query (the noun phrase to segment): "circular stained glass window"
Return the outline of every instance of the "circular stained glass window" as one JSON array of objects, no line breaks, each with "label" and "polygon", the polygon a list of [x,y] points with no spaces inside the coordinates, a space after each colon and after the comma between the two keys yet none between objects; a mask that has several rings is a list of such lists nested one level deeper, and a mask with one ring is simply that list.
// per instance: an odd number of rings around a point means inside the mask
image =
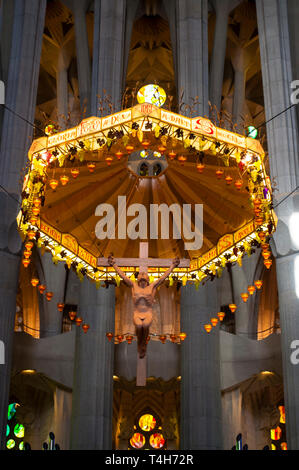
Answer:
[{"label": "circular stained glass window", "polygon": [[156,419],[150,414],[144,414],[146,415],[142,415],[139,420],[139,426],[141,430],[148,432],[153,430],[156,426]]},{"label": "circular stained glass window", "polygon": [[139,104],[145,103],[149,103],[159,107],[163,106],[166,100],[166,94],[164,90],[164,89],[157,85],[151,84],[144,86],[138,91],[137,96],[137,100]]},{"label": "circular stained glass window", "polygon": [[24,436],[25,429],[23,425],[21,424],[16,424],[14,428],[14,433],[17,438],[23,438]]},{"label": "circular stained glass window", "polygon": [[142,448],[145,444],[145,438],[142,434],[138,433],[135,433],[130,440],[130,442],[131,446],[137,449],[138,449]]},{"label": "circular stained glass window", "polygon": [[151,435],[150,440],[150,445],[155,449],[160,449],[164,446],[165,442],[165,440],[162,434],[158,433],[155,433]]},{"label": "circular stained glass window", "polygon": [[141,158],[146,158],[150,155],[149,154],[146,150],[142,150],[140,153]]},{"label": "circular stained glass window", "polygon": [[6,445],[7,449],[13,449],[15,446],[15,441],[13,439],[9,439],[11,440],[8,440]]},{"label": "circular stained glass window", "polygon": [[19,445],[19,450],[24,450],[25,447],[24,442],[23,440]]}]

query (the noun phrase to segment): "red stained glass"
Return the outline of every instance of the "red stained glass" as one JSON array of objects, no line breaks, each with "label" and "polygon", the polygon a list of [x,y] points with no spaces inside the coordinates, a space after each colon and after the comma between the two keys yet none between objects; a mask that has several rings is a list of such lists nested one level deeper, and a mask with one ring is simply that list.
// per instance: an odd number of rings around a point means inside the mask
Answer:
[{"label": "red stained glass", "polygon": [[141,434],[139,433],[135,433],[130,440],[130,442],[131,446],[137,449],[139,449],[143,447],[145,443],[145,437]]},{"label": "red stained glass", "polygon": [[155,449],[160,449],[164,446],[165,442],[165,440],[162,434],[156,433],[155,433],[151,435],[150,440],[150,445]]}]

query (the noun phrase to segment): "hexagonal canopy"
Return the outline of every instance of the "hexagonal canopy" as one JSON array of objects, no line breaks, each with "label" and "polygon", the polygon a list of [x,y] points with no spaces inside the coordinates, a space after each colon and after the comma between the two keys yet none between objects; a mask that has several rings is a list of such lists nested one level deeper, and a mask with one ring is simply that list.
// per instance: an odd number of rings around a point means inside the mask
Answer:
[{"label": "hexagonal canopy", "polygon": [[[203,204],[203,243],[200,249],[186,252],[184,234],[181,239],[171,239],[172,223],[170,219],[170,239],[150,239],[150,220],[147,229],[149,248],[149,256],[153,258],[171,258],[175,256],[190,259],[190,268],[177,268],[177,274],[199,279],[219,274],[227,262],[240,261],[244,253],[265,239],[275,228],[275,215],[272,209],[271,185],[263,164],[264,152],[258,141],[214,126],[210,120],[201,117],[189,118],[145,103],[103,118],[93,117],[83,120],[77,127],[35,140],[29,151],[30,168],[24,182],[22,209],[18,216],[19,229],[23,238],[30,236],[39,244],[52,251],[54,262],[63,261],[76,267],[78,274],[86,274],[95,279],[114,274],[113,269],[98,265],[98,258],[107,257],[112,252],[116,258],[136,258],[139,254],[139,239],[133,240],[126,235],[125,219],[118,216],[118,196],[125,196],[127,207],[133,204],[142,204],[147,208],[152,204],[180,204],[192,204],[191,219],[194,223],[194,204]],[[99,240],[94,233],[99,217],[95,215],[97,206],[104,203],[113,205],[116,216],[116,239]],[[161,159],[161,167],[157,175],[152,166],[146,171],[147,160],[153,166],[153,155],[158,164]],[[160,269],[152,267],[151,271],[154,275]],[[118,229],[126,238],[119,238]],[[131,267],[124,270],[129,272],[136,269]],[[134,171],[128,160],[134,163]],[[135,217],[127,217],[127,223]],[[146,153],[152,157],[147,159]]]}]

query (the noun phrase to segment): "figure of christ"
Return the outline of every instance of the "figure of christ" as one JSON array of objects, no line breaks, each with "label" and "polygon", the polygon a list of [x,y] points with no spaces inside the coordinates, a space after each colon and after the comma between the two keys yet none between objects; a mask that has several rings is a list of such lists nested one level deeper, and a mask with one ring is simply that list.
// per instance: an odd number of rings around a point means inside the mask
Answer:
[{"label": "figure of christ", "polygon": [[146,347],[149,330],[153,319],[152,310],[155,299],[156,290],[180,263],[180,259],[176,257],[173,261],[171,267],[156,281],[150,284],[148,275],[145,271],[138,274],[137,282],[131,281],[116,264],[113,257],[109,256],[108,261],[109,265],[113,267],[118,274],[124,281],[126,285],[132,289],[132,295],[134,307],[133,320],[136,332],[138,353],[140,358],[144,358],[146,354]]}]

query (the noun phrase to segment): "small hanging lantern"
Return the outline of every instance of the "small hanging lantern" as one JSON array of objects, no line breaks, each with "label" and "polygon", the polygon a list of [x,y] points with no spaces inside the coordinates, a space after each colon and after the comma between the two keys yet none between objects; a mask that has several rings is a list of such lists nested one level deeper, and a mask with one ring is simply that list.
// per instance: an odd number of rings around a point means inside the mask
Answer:
[{"label": "small hanging lantern", "polygon": [[123,335],[118,335],[117,338],[118,342],[121,343],[123,341],[124,337]]},{"label": "small hanging lantern", "polygon": [[261,289],[262,285],[263,285],[263,281],[262,280],[258,280],[254,282],[254,283],[257,288],[257,289]]},{"label": "small hanging lantern", "polygon": [[38,216],[40,212],[40,208],[38,207],[33,207],[32,210],[32,212],[34,216]]},{"label": "small hanging lantern", "polygon": [[47,291],[46,296],[47,301],[51,301],[53,297],[54,293],[53,295],[53,292],[48,292]]},{"label": "small hanging lantern", "polygon": [[107,155],[105,159],[107,166],[111,166],[112,160],[113,162],[113,157],[111,155]]},{"label": "small hanging lantern", "polygon": [[182,332],[179,334],[179,337],[182,342],[186,339],[187,335],[186,333]]},{"label": "small hanging lantern", "polygon": [[114,336],[112,332],[107,332],[106,335],[107,339],[108,337],[109,342],[111,342],[111,340],[113,337]]},{"label": "small hanging lantern", "polygon": [[63,303],[58,303],[57,306],[59,312],[63,312],[63,311],[65,304]]},{"label": "small hanging lantern", "polygon": [[60,179],[62,186],[65,186],[69,181],[69,177],[66,175],[64,175],[60,177]]},{"label": "small hanging lantern", "polygon": [[204,327],[207,333],[210,333],[212,329],[212,325],[210,324],[205,324]]},{"label": "small hanging lantern", "polygon": [[38,220],[39,219],[35,216],[31,216],[29,221],[31,225],[36,225],[36,224]]},{"label": "small hanging lantern", "polygon": [[249,286],[248,285],[248,290],[250,294],[250,295],[254,295],[253,294],[255,291],[255,286],[251,286],[253,285]]},{"label": "small hanging lantern", "polygon": [[264,221],[263,217],[257,217],[255,220],[256,224],[258,225],[262,225]]},{"label": "small hanging lantern", "polygon": [[32,253],[31,251],[27,250],[26,251],[25,250],[23,254],[25,258],[25,259],[29,259],[31,257]]},{"label": "small hanging lantern", "polygon": [[33,230],[29,230],[27,233],[27,235],[30,241],[31,240],[34,238],[35,238],[36,234],[37,233]]},{"label": "small hanging lantern", "polygon": [[142,143],[142,147],[143,146],[145,150],[149,148],[148,147],[150,146],[150,141],[146,140],[145,139]]},{"label": "small hanging lantern", "polygon": [[87,165],[88,169],[90,173],[93,173],[96,167],[95,163],[91,162],[90,161]]},{"label": "small hanging lantern", "polygon": [[250,296],[246,293],[241,293],[241,297],[244,302],[246,303],[249,297]]},{"label": "small hanging lantern", "polygon": [[166,335],[160,335],[159,338],[163,345],[164,344],[165,344],[166,339]]},{"label": "small hanging lantern", "polygon": [[80,171],[78,170],[80,169],[74,168],[72,169],[71,170],[71,174],[74,179],[76,179],[79,175]]},{"label": "small hanging lantern", "polygon": [[231,303],[230,305],[229,303],[229,307],[232,313],[234,313],[235,312],[237,308],[236,304]]},{"label": "small hanging lantern", "polygon": [[89,331],[90,326],[88,324],[84,324],[83,323],[82,328],[85,334],[86,332],[87,334],[88,329]]},{"label": "small hanging lantern", "polygon": [[266,233],[263,231],[259,232],[258,231],[258,235],[260,239],[260,240],[264,241],[266,238]]},{"label": "small hanging lantern", "polygon": [[58,185],[58,180],[54,179],[51,179],[49,183],[50,186],[53,191],[55,191]]},{"label": "small hanging lantern", "polygon": [[217,169],[215,173],[217,178],[217,179],[221,179],[224,173],[225,172],[221,169]]},{"label": "small hanging lantern", "polygon": [[176,341],[177,336],[173,334],[171,334],[170,337],[171,340],[174,344]]},{"label": "small hanging lantern", "polygon": [[81,325],[83,321],[82,317],[77,317],[75,321],[77,326],[80,326]]},{"label": "small hanging lantern", "polygon": [[39,198],[35,198],[33,201],[33,205],[38,208],[39,207],[41,206],[41,199]]},{"label": "small hanging lantern", "polygon": [[225,316],[225,313],[223,312],[218,312],[217,317],[218,315],[219,320],[222,322]]},{"label": "small hanging lantern", "polygon": [[262,251],[269,251],[269,244],[268,243],[264,243],[260,245],[262,246],[261,247]]},{"label": "small hanging lantern", "polygon": [[115,153],[116,156],[119,161],[123,156],[123,152],[119,151]]},{"label": "small hanging lantern", "polygon": [[210,320],[213,327],[217,327],[216,326],[218,323],[218,318],[214,317],[212,318],[210,319],[212,320]]},{"label": "small hanging lantern", "polygon": [[76,312],[74,311],[70,311],[69,313],[69,317],[71,321],[74,321],[76,317]]},{"label": "small hanging lantern", "polygon": [[201,174],[202,174],[205,167],[205,164],[201,163],[198,163],[197,166],[197,171]]},{"label": "small hanging lantern", "polygon": [[135,147],[131,145],[127,145],[126,148],[127,153],[130,154],[133,152],[134,148]]},{"label": "small hanging lantern", "polygon": [[264,260],[268,260],[271,256],[271,253],[268,251],[263,251],[262,254],[262,258],[263,256]]},{"label": "small hanging lantern", "polygon": [[243,185],[243,181],[241,180],[236,180],[234,184],[237,189],[237,190],[241,190],[241,189]]},{"label": "small hanging lantern", "polygon": [[31,280],[31,284],[34,288],[35,287],[39,284],[39,279],[37,278],[32,278]]},{"label": "small hanging lantern", "polygon": [[262,203],[261,199],[257,198],[253,200],[254,207],[259,207],[263,204]]},{"label": "small hanging lantern", "polygon": [[161,154],[162,156],[166,150],[166,149],[167,148],[162,145],[161,144],[158,148],[158,150]]},{"label": "small hanging lantern", "polygon": [[176,153],[172,150],[171,150],[168,155],[169,155],[170,160],[174,160],[176,156]]},{"label": "small hanging lantern", "polygon": [[23,259],[22,262],[23,265],[26,269],[28,267],[30,263],[30,259]]},{"label": "small hanging lantern", "polygon": [[178,155],[178,160],[182,166],[183,166],[187,159],[188,158],[184,155],[180,155],[179,157]]},{"label": "small hanging lantern", "polygon": [[232,185],[231,184],[233,180],[233,178],[232,177],[228,175],[227,177],[226,175],[225,181],[226,179],[226,184],[228,185]]},{"label": "small hanging lantern", "polygon": [[42,294],[43,294],[46,289],[46,286],[42,284],[41,285],[40,284],[38,288],[41,295]]},{"label": "small hanging lantern", "polygon": [[34,245],[35,244],[31,241],[27,241],[25,244],[26,249],[29,251],[31,251]]},{"label": "small hanging lantern", "polygon": [[131,344],[133,340],[133,336],[131,335],[127,335],[126,338],[127,343],[130,344]]},{"label": "small hanging lantern", "polygon": [[270,268],[272,265],[272,260],[270,259],[266,259],[268,260],[264,260],[264,265],[265,265],[267,269],[271,269]]}]

